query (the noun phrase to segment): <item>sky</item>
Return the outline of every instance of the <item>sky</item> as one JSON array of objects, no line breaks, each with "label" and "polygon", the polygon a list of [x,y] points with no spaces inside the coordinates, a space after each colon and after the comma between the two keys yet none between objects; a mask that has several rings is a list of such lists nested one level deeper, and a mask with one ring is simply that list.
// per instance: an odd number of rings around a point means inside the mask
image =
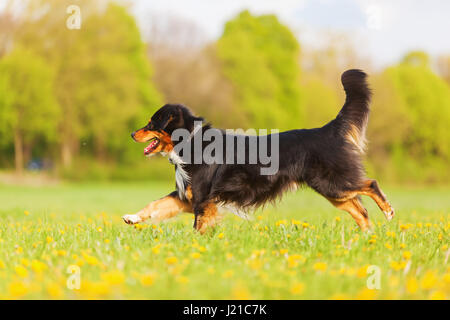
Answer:
[{"label": "sky", "polygon": [[209,41],[220,37],[225,22],[232,18],[242,10],[247,9],[254,14],[262,14],[273,13],[295,33],[301,44],[311,46],[320,46],[321,34],[328,31],[344,33],[354,42],[356,49],[373,61],[375,67],[383,67],[398,62],[406,52],[413,50],[426,50],[430,55],[450,54],[450,0],[300,0],[132,0],[133,10],[141,25],[145,25],[152,16],[162,17],[167,16],[178,17],[196,24],[204,33]]}]

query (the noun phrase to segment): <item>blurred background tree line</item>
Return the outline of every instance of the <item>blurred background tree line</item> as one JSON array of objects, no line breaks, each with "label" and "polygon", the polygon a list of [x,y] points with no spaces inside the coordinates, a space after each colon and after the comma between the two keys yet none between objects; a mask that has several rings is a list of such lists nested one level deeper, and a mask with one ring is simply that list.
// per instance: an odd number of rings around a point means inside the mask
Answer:
[{"label": "blurred background tree line", "polygon": [[142,35],[126,4],[108,1],[76,1],[82,9],[82,23],[80,31],[66,28],[66,8],[74,1],[39,0],[19,2],[9,1],[0,15],[0,167],[5,171],[14,169],[18,174],[34,166],[52,175],[74,180],[93,179],[157,179],[171,177],[172,172],[165,160],[152,159],[150,163],[143,160],[143,146],[132,142],[130,132],[145,125],[151,115],[165,102],[177,102],[185,104],[217,126],[227,128],[277,128],[281,130],[320,126],[335,117],[343,103],[344,96],[339,76],[346,68],[364,68],[369,74],[374,94],[368,132],[369,147],[367,163],[370,174],[392,182],[445,182],[449,179],[450,138],[450,56],[432,59],[423,51],[410,52],[397,64],[375,72],[344,36],[334,34],[324,35],[327,45],[321,48],[304,48],[291,31],[273,15],[254,16],[245,10],[226,23],[221,37],[214,42],[205,42],[201,30],[191,23],[175,18],[149,17],[146,35]]}]

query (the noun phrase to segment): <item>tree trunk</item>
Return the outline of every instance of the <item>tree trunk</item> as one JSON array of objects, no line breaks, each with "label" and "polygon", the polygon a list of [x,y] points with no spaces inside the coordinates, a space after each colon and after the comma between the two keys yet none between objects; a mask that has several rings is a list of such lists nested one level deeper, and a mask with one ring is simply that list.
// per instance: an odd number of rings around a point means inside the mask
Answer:
[{"label": "tree trunk", "polygon": [[14,135],[14,143],[15,161],[15,165],[16,173],[20,176],[23,172],[24,161],[23,146],[23,139],[20,132],[16,128]]},{"label": "tree trunk", "polygon": [[72,152],[71,148],[70,143],[69,141],[64,141],[62,142],[61,151],[61,155],[62,163],[64,168],[70,167],[70,166],[72,163]]},{"label": "tree trunk", "polygon": [[106,153],[107,155],[106,147],[103,141],[104,141],[102,138],[98,137],[95,140],[95,151],[96,159],[99,161],[105,161],[107,158]]}]

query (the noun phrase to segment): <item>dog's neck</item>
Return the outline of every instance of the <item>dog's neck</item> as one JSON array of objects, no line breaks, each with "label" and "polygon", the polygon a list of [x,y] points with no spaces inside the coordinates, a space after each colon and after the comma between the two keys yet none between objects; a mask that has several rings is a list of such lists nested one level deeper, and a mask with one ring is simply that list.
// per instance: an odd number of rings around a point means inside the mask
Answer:
[{"label": "dog's neck", "polygon": [[181,157],[173,150],[166,154],[165,152],[163,155],[168,157],[168,159],[170,163],[175,165],[177,168],[181,166],[185,163]]},{"label": "dog's neck", "polygon": [[163,153],[163,155],[168,157],[170,163],[174,164],[176,169],[175,174],[177,188],[180,199],[186,199],[185,195],[186,187],[190,182],[190,177],[189,175],[183,167],[184,164],[186,164],[178,154],[173,150],[171,152],[167,153]]}]

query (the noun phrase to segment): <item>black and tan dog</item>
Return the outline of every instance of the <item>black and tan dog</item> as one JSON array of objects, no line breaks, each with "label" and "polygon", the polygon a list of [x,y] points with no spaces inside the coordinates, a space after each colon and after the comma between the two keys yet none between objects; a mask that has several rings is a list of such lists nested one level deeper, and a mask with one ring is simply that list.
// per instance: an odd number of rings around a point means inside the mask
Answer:
[{"label": "black and tan dog", "polygon": [[[359,70],[349,70],[342,74],[342,82],[346,95],[346,101],[336,118],[320,128],[295,130],[278,133],[279,149],[279,170],[273,175],[260,175],[260,169],[264,165],[260,163],[254,164],[184,163],[174,149],[176,144],[172,139],[173,130],[182,128],[194,133],[194,123],[204,119],[194,116],[185,106],[168,104],[158,110],[147,125],[131,134],[136,142],[151,142],[144,150],[145,155],[160,153],[168,156],[176,170],[176,191],[161,199],[152,202],[136,214],[123,216],[125,222],[131,224],[142,222],[147,219],[156,222],[173,217],[182,212],[190,212],[195,214],[194,228],[202,233],[217,222],[218,217],[217,208],[221,205],[231,205],[239,209],[246,210],[257,207],[275,199],[293,186],[307,185],[326,198],[335,206],[350,213],[362,230],[368,230],[370,226],[367,210],[360,203],[360,195],[370,196],[383,212],[388,220],[393,219],[394,211],[375,180],[366,178],[362,162],[365,144],[365,134],[369,113],[370,92],[366,80],[366,74]],[[203,125],[199,131],[210,129],[210,125]],[[227,132],[220,130],[221,134],[225,137]],[[209,144],[202,142],[202,149]],[[228,149],[224,148],[224,158]],[[245,140],[247,150],[249,141]]]}]

